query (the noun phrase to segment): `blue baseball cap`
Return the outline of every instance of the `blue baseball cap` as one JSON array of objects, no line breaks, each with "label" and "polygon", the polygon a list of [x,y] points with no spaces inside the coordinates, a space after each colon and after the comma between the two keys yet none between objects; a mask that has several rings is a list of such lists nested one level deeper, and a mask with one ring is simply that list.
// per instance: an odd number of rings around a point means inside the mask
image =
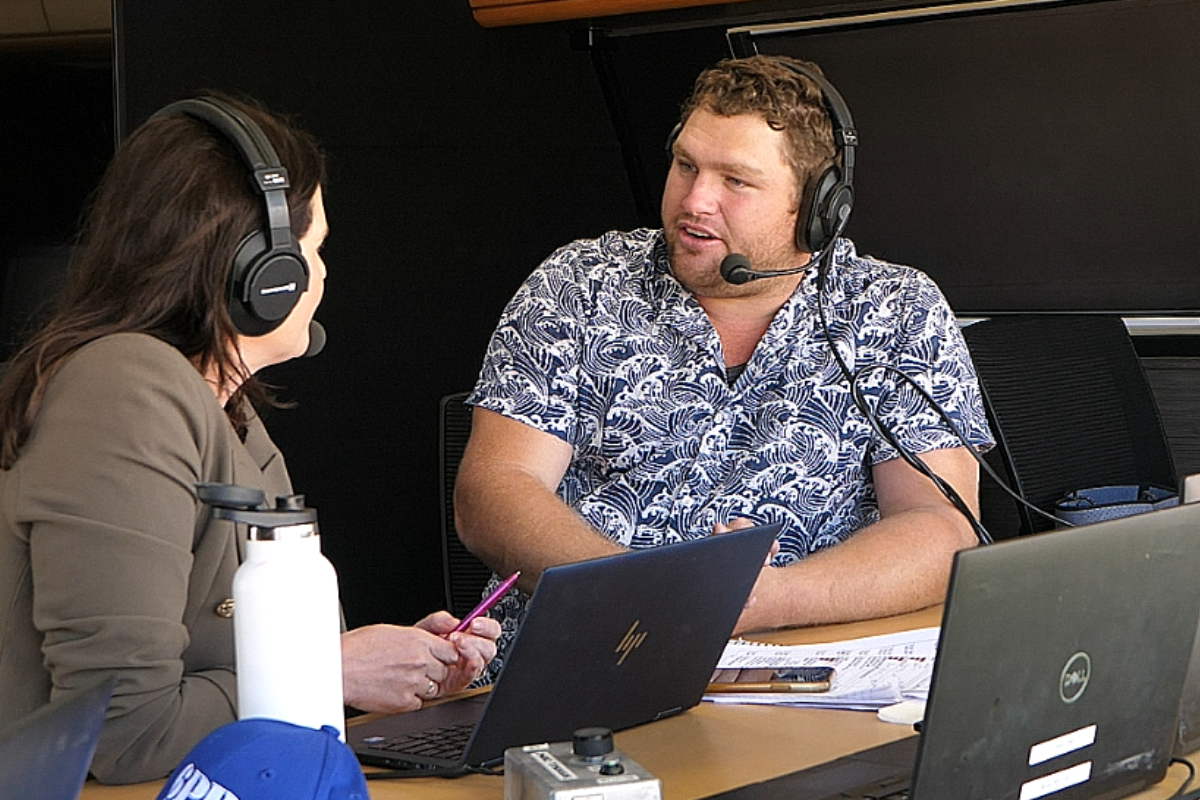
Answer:
[{"label": "blue baseball cap", "polygon": [[193,748],[174,771],[156,800],[369,800],[363,773],[352,750],[339,739],[338,731],[330,725],[318,730],[276,720],[254,718],[230,723],[212,732]]}]

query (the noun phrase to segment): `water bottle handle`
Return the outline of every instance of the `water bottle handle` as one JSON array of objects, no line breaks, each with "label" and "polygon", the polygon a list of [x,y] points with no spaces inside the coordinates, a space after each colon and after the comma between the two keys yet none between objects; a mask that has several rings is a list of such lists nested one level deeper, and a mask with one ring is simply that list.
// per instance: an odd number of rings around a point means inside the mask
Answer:
[{"label": "water bottle handle", "polygon": [[242,486],[217,483],[197,483],[196,487],[198,496],[201,501],[214,507],[247,510],[263,510],[267,508],[265,494],[260,490]]},{"label": "water bottle handle", "polygon": [[288,526],[316,524],[316,510],[304,506],[304,495],[290,495],[277,498],[277,505],[273,508],[266,503],[264,493],[260,490],[241,486],[213,483],[196,484],[199,499],[213,507],[213,517],[267,529]]}]

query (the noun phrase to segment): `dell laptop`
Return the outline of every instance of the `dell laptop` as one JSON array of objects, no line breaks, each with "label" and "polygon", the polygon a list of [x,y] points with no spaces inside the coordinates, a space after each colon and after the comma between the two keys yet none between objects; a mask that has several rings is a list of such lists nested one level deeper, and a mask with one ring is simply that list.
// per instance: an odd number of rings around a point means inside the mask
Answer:
[{"label": "dell laptop", "polygon": [[1200,633],[1198,633],[1192,650],[1187,673],[1181,697],[1175,751],[1176,757],[1184,757],[1200,749]]},{"label": "dell laptop", "polygon": [[699,703],[779,530],[777,523],[550,568],[541,577],[491,692],[449,701],[414,712],[380,718],[347,727],[347,739],[362,763],[397,768],[424,766],[451,770],[501,763],[506,748],[545,742],[570,741],[576,728],[595,726],[619,730],[679,713]]},{"label": "dell laptop", "polygon": [[1181,507],[1017,539],[959,553],[955,558],[928,703],[920,734],[770,781],[716,795],[727,800],[753,800],[783,796],[810,800],[901,797],[916,800],[1073,800],[1120,797],[1143,789],[1163,779],[1176,743],[1176,717],[1200,610],[1200,505]]},{"label": "dell laptop", "polygon": [[48,704],[22,718],[0,733],[0,800],[76,800],[85,782],[99,736],[102,723],[111,698],[113,683],[112,679],[94,688],[79,692],[68,698]]}]

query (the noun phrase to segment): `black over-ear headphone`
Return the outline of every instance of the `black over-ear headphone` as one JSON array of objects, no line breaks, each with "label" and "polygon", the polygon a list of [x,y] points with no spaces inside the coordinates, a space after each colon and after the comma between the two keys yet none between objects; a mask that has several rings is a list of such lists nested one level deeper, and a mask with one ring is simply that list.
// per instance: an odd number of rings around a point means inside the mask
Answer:
[{"label": "black over-ear headphone", "polygon": [[185,115],[206,122],[234,144],[251,172],[251,183],[264,198],[267,233],[260,229],[254,231],[241,242],[236,250],[228,280],[227,297],[229,314],[237,330],[246,336],[261,336],[277,328],[293,309],[309,283],[309,270],[297,241],[291,230],[285,190],[290,186],[287,170],[281,165],[277,153],[259,126],[237,108],[217,98],[202,97],[175,102],[158,111],[153,118],[170,115]]},{"label": "black over-ear headphone", "polygon": [[[833,162],[811,180],[802,193],[795,233],[795,242],[798,249],[811,253],[823,252],[844,229],[853,206],[853,174],[855,153],[858,137],[848,106],[840,94],[823,75],[800,64],[780,59],[778,63],[813,82],[821,92],[824,104],[832,124],[834,144],[840,154]],[[669,152],[683,127],[679,122],[668,137],[667,148]]]}]

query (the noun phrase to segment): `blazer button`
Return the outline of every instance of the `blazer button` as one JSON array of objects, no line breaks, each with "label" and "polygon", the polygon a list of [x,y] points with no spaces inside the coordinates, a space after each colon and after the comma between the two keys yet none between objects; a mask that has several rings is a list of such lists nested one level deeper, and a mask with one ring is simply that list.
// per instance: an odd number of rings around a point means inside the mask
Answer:
[{"label": "blazer button", "polygon": [[230,599],[225,599],[214,608],[214,612],[219,616],[223,618],[232,618],[234,611],[234,601],[231,597]]}]

